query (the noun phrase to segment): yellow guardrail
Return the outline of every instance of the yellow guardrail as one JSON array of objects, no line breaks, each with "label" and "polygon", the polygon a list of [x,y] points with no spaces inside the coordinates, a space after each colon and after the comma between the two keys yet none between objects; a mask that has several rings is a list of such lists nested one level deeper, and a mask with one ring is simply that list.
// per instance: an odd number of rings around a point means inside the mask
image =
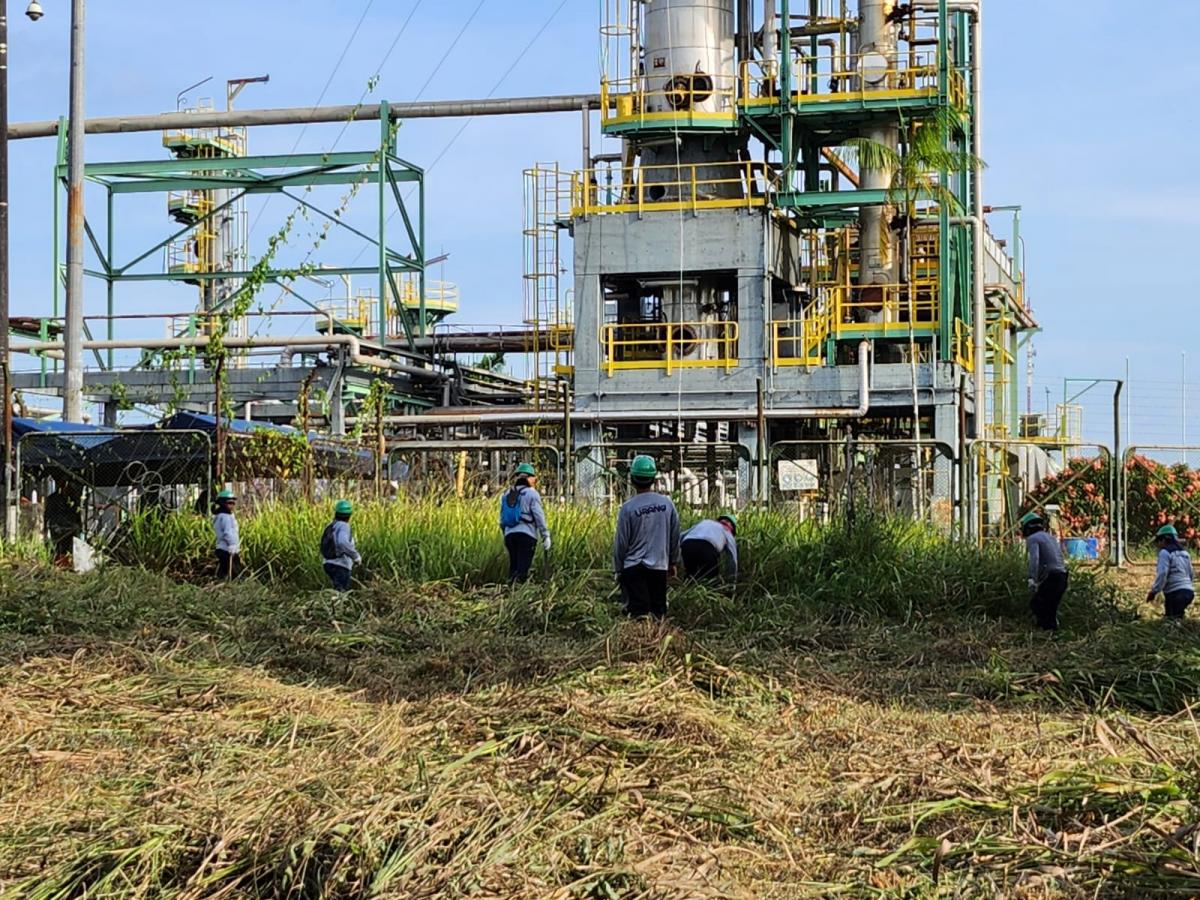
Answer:
[{"label": "yellow guardrail", "polygon": [[974,342],[971,328],[966,322],[959,318],[954,319],[954,361],[967,371],[974,372]]},{"label": "yellow guardrail", "polygon": [[766,194],[778,185],[760,161],[747,160],[715,163],[647,166],[626,170],[617,166],[577,171],[572,176],[571,211],[573,216],[622,213],[660,212],[762,207],[766,206]]},{"label": "yellow guardrail", "polygon": [[[883,58],[875,52],[841,57],[800,57],[792,63],[792,101],[798,104],[847,101],[902,99],[937,95],[939,85],[939,69],[936,51],[900,53],[892,64],[879,65]],[[745,108],[777,104],[781,89],[777,61],[750,60],[743,63],[741,69],[740,102]],[[963,73],[951,68],[949,90],[953,104],[963,108],[966,104],[966,85]]]},{"label": "yellow guardrail", "polygon": [[690,75],[639,76],[601,80],[601,126],[625,125],[666,126],[687,122],[718,125],[735,124],[737,119],[738,79],[735,75],[717,76],[699,73]]},{"label": "yellow guardrail", "polygon": [[[916,281],[911,288],[906,284],[890,284],[843,287],[835,296],[834,327],[835,333],[844,326],[852,327],[858,332],[868,330],[876,332],[883,338],[908,332],[910,323],[935,327],[939,320],[939,291],[937,283],[932,281]],[[864,315],[882,313],[882,322],[863,322]]]},{"label": "yellow guardrail", "polygon": [[[869,285],[825,285],[826,296],[809,305],[800,318],[772,321],[772,360],[777,367],[822,365],[826,340],[853,338],[901,339],[914,324],[924,330],[940,327],[940,298],[936,282],[922,280],[914,283],[911,289],[905,284]],[[869,314],[879,315],[881,322],[862,321]],[[956,340],[956,354],[962,350]],[[965,348],[970,351],[969,340]]]},{"label": "yellow guardrail", "polygon": [[784,320],[772,322],[772,333],[773,361],[776,366],[820,366],[824,358],[824,343],[831,333],[829,313],[813,312],[800,319]]},{"label": "yellow guardrail", "polygon": [[669,374],[678,369],[695,368],[724,368],[731,372],[738,364],[738,326],[736,322],[718,321],[714,322],[656,322],[609,324],[602,329],[601,340],[605,355],[604,367],[611,378],[617,370],[651,369],[665,370]]}]

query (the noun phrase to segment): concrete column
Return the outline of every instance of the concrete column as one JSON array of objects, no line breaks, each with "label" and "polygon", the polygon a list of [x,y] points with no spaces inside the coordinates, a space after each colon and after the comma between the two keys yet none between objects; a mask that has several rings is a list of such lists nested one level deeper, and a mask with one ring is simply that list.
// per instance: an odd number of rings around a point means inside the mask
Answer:
[{"label": "concrete column", "polygon": [[942,451],[936,454],[933,465],[934,472],[932,489],[929,498],[930,515],[933,523],[948,532],[955,522],[959,481],[958,468],[963,462],[957,458],[959,443],[959,412],[956,404],[949,403],[936,406],[934,414],[934,440],[940,445],[947,445],[954,456],[948,457]]},{"label": "concrete column", "polygon": [[574,424],[570,445],[574,453],[586,448],[593,452],[576,460],[575,467],[575,498],[577,502],[602,503],[608,491],[602,462],[603,444],[601,431],[594,423]]}]

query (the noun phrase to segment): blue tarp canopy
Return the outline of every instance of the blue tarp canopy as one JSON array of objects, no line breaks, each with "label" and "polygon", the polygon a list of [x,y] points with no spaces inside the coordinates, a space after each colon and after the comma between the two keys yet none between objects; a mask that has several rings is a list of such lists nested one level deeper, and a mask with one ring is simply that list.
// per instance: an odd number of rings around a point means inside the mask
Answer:
[{"label": "blue tarp canopy", "polygon": [[[96,487],[204,483],[211,465],[217,422],[214,416],[181,412],[158,424],[119,432],[95,426],[19,418],[14,420],[14,435],[20,449],[22,471],[40,478],[60,473]],[[312,432],[305,437],[312,448],[318,477],[343,476],[370,477],[375,470],[372,452],[336,442]],[[240,440],[262,431],[298,436],[302,433],[292,427],[223,418],[222,425],[236,456]],[[250,477],[272,477],[272,471],[257,472],[253,456],[239,458]]]},{"label": "blue tarp canopy", "polygon": [[22,469],[45,474],[53,474],[53,470],[73,471],[88,467],[88,457],[92,451],[116,439],[117,435],[112,430],[84,424],[47,421],[16,417],[13,421],[14,442],[18,450]]}]

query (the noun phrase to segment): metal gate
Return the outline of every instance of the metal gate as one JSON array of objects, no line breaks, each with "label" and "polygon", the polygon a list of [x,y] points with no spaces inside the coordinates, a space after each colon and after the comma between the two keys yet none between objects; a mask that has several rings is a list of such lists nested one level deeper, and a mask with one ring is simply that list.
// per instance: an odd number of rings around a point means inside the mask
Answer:
[{"label": "metal gate", "polygon": [[199,508],[208,494],[211,480],[212,444],[208,434],[200,431],[117,430],[109,431],[43,431],[22,435],[16,443],[16,480],[20,493],[19,537],[48,539],[56,555],[68,554],[76,536],[98,547],[112,542],[130,516],[155,510],[174,511]]},{"label": "metal gate", "polygon": [[828,521],[866,515],[907,518],[926,522],[949,534],[955,523],[955,455],[952,447],[941,442],[874,439],[850,439],[781,441],[771,445],[760,482],[768,486],[767,498],[770,506],[792,510],[802,519]]},{"label": "metal gate", "polygon": [[565,497],[570,491],[564,467],[562,453],[558,447],[515,440],[468,440],[464,441],[408,441],[393,445],[387,456],[386,470],[383,475],[385,496],[404,494],[415,496],[452,494],[461,497],[493,496],[509,486],[516,468],[522,462],[531,462],[538,471],[538,489],[546,497]]},{"label": "metal gate", "polygon": [[1131,446],[1123,456],[1122,502],[1123,512],[1121,519],[1125,562],[1135,565],[1155,565],[1153,538],[1158,528],[1166,524],[1173,524],[1180,532],[1184,542],[1194,547],[1200,536],[1200,470],[1193,468],[1193,463],[1200,463],[1200,447],[1160,445]]},{"label": "metal gate", "polygon": [[981,440],[971,444],[971,505],[976,514],[973,530],[980,544],[1013,542],[1020,539],[1020,518],[1034,509],[1047,515],[1053,531],[1062,538],[1072,557],[1101,560],[1118,558],[1121,532],[1118,526],[1122,511],[1119,499],[1119,473],[1114,467],[1110,449],[1100,444],[1007,440]]},{"label": "metal gate", "polygon": [[659,486],[687,506],[698,509],[736,508],[749,498],[750,473],[752,464],[749,450],[740,444],[730,442],[614,441],[599,445],[584,445],[576,449],[574,465],[583,483],[581,492],[590,500],[611,505],[622,501],[630,492],[628,471],[634,457],[643,454],[654,456],[660,471]]}]

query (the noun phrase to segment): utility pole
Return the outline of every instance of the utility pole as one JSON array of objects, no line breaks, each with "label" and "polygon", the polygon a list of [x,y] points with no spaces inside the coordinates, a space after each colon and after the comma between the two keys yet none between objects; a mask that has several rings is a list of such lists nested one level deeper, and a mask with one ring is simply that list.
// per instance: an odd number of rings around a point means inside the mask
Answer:
[{"label": "utility pole", "polygon": [[83,362],[82,345],[84,338],[84,212],[85,54],[85,22],[86,0],[72,0],[70,52],[70,100],[68,142],[68,210],[66,312],[64,334],[65,366],[63,418],[66,422],[83,422]]},{"label": "utility pole", "polygon": [[12,409],[10,383],[10,333],[9,252],[8,144],[8,39],[7,0],[0,0],[0,381],[3,428],[3,457],[0,481],[0,507],[3,511],[3,539],[8,542],[14,538],[9,513],[13,482],[12,472],[13,446]]}]

